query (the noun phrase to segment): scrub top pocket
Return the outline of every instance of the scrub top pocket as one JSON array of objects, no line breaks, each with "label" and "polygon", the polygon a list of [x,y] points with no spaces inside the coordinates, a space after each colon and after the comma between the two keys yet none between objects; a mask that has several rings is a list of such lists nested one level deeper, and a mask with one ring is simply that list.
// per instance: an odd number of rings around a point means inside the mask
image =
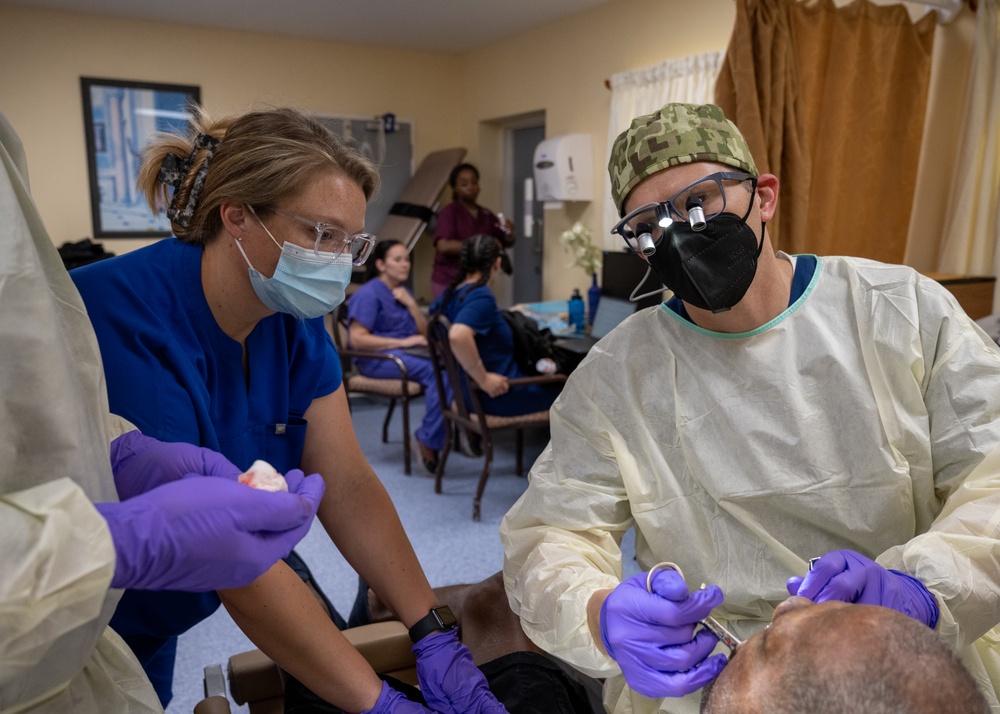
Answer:
[{"label": "scrub top pocket", "polygon": [[276,469],[283,474],[292,469],[299,468],[302,456],[307,426],[307,421],[299,417],[289,417],[288,421],[284,423],[269,424],[256,428],[260,430],[259,438],[254,440],[264,446],[263,451],[260,457],[267,461]]},{"label": "scrub top pocket", "polygon": [[261,459],[267,461],[279,472],[283,474],[291,469],[299,468],[302,456],[307,425],[307,421],[300,417],[290,416],[287,421],[253,426],[236,437],[228,439],[220,439],[219,446],[220,451],[242,470],[248,469],[255,460]]}]

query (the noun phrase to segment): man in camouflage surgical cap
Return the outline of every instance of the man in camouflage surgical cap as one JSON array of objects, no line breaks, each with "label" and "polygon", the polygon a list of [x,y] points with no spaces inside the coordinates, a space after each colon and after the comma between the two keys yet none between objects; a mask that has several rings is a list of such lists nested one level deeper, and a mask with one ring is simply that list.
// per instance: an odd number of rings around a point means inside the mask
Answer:
[{"label": "man in camouflage surgical cap", "polygon": [[[1000,588],[1000,349],[966,316],[948,291],[909,268],[854,258],[783,254],[771,246],[766,225],[777,209],[778,177],[759,171],[740,132],[715,105],[670,104],[637,119],[614,142],[609,163],[613,198],[622,219],[613,229],[673,294],[666,303],[636,313],[597,344],[574,372],[551,410],[551,441],[532,469],[527,490],[502,521],[505,588],[526,633],[536,644],[593,677],[605,678],[604,703],[609,713],[698,712],[701,688],[716,677],[734,655],[702,621],[710,615],[741,642],[767,625],[776,606],[791,594],[814,600],[855,602],[892,608],[935,630],[959,655],[998,712]],[[623,579],[622,537],[633,527],[639,574]]]}]

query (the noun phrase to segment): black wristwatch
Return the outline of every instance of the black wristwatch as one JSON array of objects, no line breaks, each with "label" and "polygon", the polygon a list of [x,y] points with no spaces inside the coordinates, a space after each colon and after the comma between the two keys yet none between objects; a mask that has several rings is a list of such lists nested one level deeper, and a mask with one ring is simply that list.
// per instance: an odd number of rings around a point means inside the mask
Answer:
[{"label": "black wristwatch", "polygon": [[412,642],[416,643],[424,637],[433,632],[438,631],[448,631],[457,627],[457,621],[450,609],[446,606],[439,606],[441,607],[432,608],[427,615],[415,623],[409,630],[409,636]]}]

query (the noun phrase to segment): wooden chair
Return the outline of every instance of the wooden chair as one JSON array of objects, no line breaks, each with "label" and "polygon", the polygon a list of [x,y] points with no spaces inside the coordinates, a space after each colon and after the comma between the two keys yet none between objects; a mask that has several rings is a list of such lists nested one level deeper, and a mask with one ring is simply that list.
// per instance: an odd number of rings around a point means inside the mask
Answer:
[{"label": "wooden chair", "polygon": [[[250,714],[282,714],[284,710],[284,674],[270,658],[259,650],[254,649],[231,656],[228,661],[229,692],[235,704],[248,706]],[[377,672],[390,675],[409,684],[417,685],[415,660],[407,628],[398,620],[370,624],[343,630],[343,634]],[[205,698],[195,706],[194,714],[231,714],[230,700],[226,694],[221,665],[215,664],[204,668]]]},{"label": "wooden chair", "polygon": [[[409,379],[407,369],[403,361],[397,356],[377,352],[353,349],[348,346],[347,308],[344,302],[333,311],[331,330],[336,348],[341,358],[344,385],[348,398],[352,393],[373,395],[387,398],[389,403],[382,431],[382,443],[388,443],[388,428],[398,400],[401,404],[404,460],[404,471],[406,475],[411,475],[411,453],[409,407],[410,400],[423,394],[423,386]],[[401,376],[397,379],[381,379],[364,376],[357,371],[353,364],[353,358],[361,358],[387,360],[395,363]]]},{"label": "wooden chair", "polygon": [[[446,423],[446,443],[441,453],[436,473],[435,492],[441,493],[443,475],[447,458],[452,448],[457,428],[480,435],[485,462],[479,480],[473,504],[473,520],[480,520],[481,502],[485,485],[490,473],[493,456],[493,432],[512,429],[516,431],[516,475],[523,475],[523,428],[548,426],[550,413],[546,410],[517,416],[503,416],[487,414],[484,410],[475,387],[466,391],[462,389],[462,376],[466,373],[454,356],[448,335],[451,324],[442,314],[431,318],[428,327],[428,345],[435,371],[436,383]],[[565,382],[564,374],[518,378],[509,380],[510,386]],[[449,386],[452,396],[451,404],[446,398],[445,383]]]}]

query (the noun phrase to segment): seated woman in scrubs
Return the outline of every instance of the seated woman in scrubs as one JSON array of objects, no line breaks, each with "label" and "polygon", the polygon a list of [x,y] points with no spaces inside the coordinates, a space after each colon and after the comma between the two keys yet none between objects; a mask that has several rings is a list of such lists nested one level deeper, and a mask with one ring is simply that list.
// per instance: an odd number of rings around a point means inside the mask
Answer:
[{"label": "seated woman in scrubs", "polygon": [[[219,451],[242,469],[263,458],[282,473],[294,468],[320,473],[328,486],[317,517],[342,554],[409,627],[431,616],[437,602],[386,492],[362,454],[352,427],[337,355],[321,317],[341,302],[354,265],[364,262],[375,240],[363,231],[366,204],[379,182],[374,167],[313,118],[292,109],[275,109],[214,121],[199,111],[191,137],[163,136],[145,148],[138,183],[155,213],[165,206],[175,237],[72,272],[97,334],[106,372],[111,409],[157,439],[194,443]],[[244,632],[277,663],[319,695],[348,711],[393,711],[396,699],[337,629],[302,580],[282,560],[250,585],[213,594],[126,592],[112,622],[143,662],[165,704],[169,700],[176,636],[210,614],[221,601]],[[454,632],[431,631],[415,648],[431,641],[441,647],[424,648],[421,684],[434,704],[487,687],[480,677],[445,677],[468,656]],[[434,658],[447,656],[448,665],[432,666]]]},{"label": "seated woman in scrubs", "polygon": [[560,383],[556,386],[532,384],[510,387],[508,379],[524,377],[515,360],[513,335],[498,306],[490,285],[501,269],[501,246],[491,235],[480,234],[471,238],[463,245],[459,273],[441,297],[432,304],[431,312],[443,314],[452,323],[449,338],[454,355],[483,394],[482,403],[485,413],[506,416],[516,416],[548,409],[559,394]]},{"label": "seated woman in scrubs", "polygon": [[[427,347],[426,333],[427,321],[406,282],[409,278],[411,263],[407,247],[397,240],[384,240],[377,244],[368,264],[368,280],[351,297],[348,306],[350,344],[352,348],[390,353],[402,360],[407,369],[408,377],[424,386],[425,412],[422,424],[416,431],[416,438],[424,465],[431,472],[436,471],[439,451],[443,446],[445,438],[444,425],[432,364],[429,357],[411,353],[405,350]],[[361,374],[373,378],[390,379],[399,377],[399,367],[390,360],[357,358],[355,364]]]}]

